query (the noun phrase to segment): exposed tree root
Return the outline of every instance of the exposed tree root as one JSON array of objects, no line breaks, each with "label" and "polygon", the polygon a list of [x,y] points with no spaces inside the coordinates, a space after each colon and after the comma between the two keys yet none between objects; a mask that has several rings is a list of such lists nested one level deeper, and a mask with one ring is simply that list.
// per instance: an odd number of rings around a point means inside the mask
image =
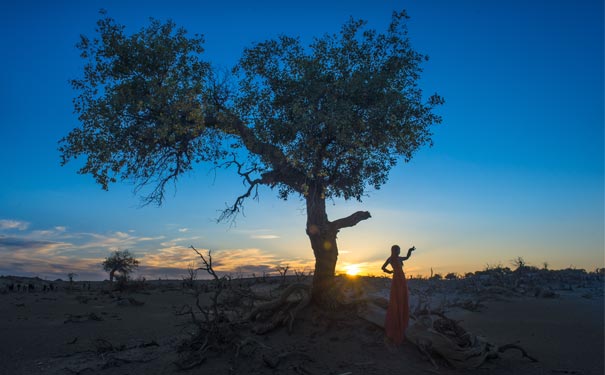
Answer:
[{"label": "exposed tree root", "polygon": [[258,322],[252,327],[252,331],[258,334],[264,334],[272,330],[281,326],[287,326],[289,332],[291,332],[294,321],[298,313],[308,305],[310,301],[310,286],[298,283],[289,285],[282,293],[280,297],[271,301],[260,304],[253,309],[249,315],[249,320]]}]

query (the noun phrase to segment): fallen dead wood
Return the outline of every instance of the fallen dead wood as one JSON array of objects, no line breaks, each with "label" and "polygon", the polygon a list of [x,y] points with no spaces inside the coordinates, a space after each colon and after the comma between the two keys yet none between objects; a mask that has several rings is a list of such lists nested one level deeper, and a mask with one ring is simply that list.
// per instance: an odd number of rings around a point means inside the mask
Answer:
[{"label": "fallen dead wood", "polygon": [[409,326],[406,332],[406,338],[428,356],[433,365],[437,366],[432,356],[441,358],[454,368],[461,369],[477,368],[487,360],[497,358],[499,354],[507,350],[514,349],[520,350],[524,358],[528,358],[533,362],[538,362],[535,358],[529,355],[523,348],[516,344],[509,344],[498,347],[481,337],[468,332],[455,321],[442,314],[429,313],[420,316]]},{"label": "fallen dead wood", "polygon": [[440,324],[434,325],[438,319],[434,319],[432,315],[424,315],[417,318],[416,321],[409,326],[406,332],[406,337],[409,341],[420,349],[431,361],[435,367],[438,367],[432,356],[437,356],[442,358],[449,364],[456,368],[475,368],[482,364],[488,357],[497,355],[497,348],[493,345],[479,337],[470,334],[460,335],[460,332],[454,332],[448,333],[438,331]]},{"label": "fallen dead wood", "polygon": [[253,308],[248,317],[249,320],[259,322],[251,329],[258,334],[264,334],[280,326],[287,326],[289,332],[291,332],[294,321],[298,313],[308,305],[310,301],[310,286],[298,283],[289,285],[278,298],[268,302],[262,303]]}]

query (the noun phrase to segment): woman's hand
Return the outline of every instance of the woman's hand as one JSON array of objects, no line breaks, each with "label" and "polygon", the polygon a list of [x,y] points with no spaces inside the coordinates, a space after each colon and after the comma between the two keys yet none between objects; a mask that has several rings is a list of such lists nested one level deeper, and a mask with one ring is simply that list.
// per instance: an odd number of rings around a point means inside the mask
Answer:
[{"label": "woman's hand", "polygon": [[412,252],[416,250],[415,246],[412,246],[408,251]]},{"label": "woman's hand", "polygon": [[383,272],[390,274],[394,273],[392,272],[394,271],[388,270],[383,268],[383,270],[382,268]]}]

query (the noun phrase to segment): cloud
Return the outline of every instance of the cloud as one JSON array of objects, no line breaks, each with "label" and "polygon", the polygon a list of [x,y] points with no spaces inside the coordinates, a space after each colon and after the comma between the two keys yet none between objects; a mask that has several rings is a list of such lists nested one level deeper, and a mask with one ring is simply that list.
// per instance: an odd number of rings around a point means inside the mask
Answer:
[{"label": "cloud", "polygon": [[142,237],[119,231],[104,234],[96,233],[77,233],[70,236],[78,241],[78,250],[99,251],[106,252],[120,250],[131,250],[141,247],[141,243],[146,242],[144,243],[150,242],[151,244],[142,245],[146,247],[153,246],[154,241],[164,240],[165,236],[148,237],[140,236]]},{"label": "cloud", "polygon": [[[213,270],[220,275],[230,275],[234,277],[251,277],[252,275],[277,274],[277,266],[289,266],[291,270],[307,271],[313,269],[314,261],[307,259],[284,259],[270,253],[257,248],[208,250],[199,247],[198,250],[209,263],[211,256]],[[202,259],[190,247],[169,243],[162,244],[168,245],[156,251],[147,252],[143,255],[140,269],[144,274],[153,278],[158,277],[169,277],[176,274],[179,278],[186,275],[187,268],[192,266],[196,268],[204,266]],[[198,277],[202,279],[211,277],[202,271],[198,271]]]},{"label": "cloud", "polygon": [[45,237],[62,236],[63,238],[65,231],[66,233],[67,228],[63,226],[55,226],[54,228],[50,229],[32,231],[29,235],[35,237]]},{"label": "cloud", "polygon": [[[49,229],[27,230],[29,222],[9,223],[5,220],[2,228],[25,228],[16,232],[0,234],[0,274],[7,274],[33,276],[44,276],[50,278],[65,278],[67,273],[76,272],[83,281],[85,276],[92,280],[103,279],[107,277],[100,267],[101,262],[114,250],[130,250],[140,262],[140,267],[132,276],[141,275],[152,278],[179,278],[186,276],[188,267],[203,267],[202,259],[190,248],[191,243],[199,242],[200,236],[188,236],[176,237],[135,235],[133,231],[124,230],[105,233],[83,232],[73,232],[63,226],[54,226]],[[289,265],[290,270],[308,270],[313,268],[313,261],[309,259],[284,259],[277,254],[257,248],[213,249],[211,253],[214,270],[221,275],[230,275],[236,277],[249,277],[253,275],[277,274],[277,267]],[[275,239],[279,236],[267,234],[268,230],[258,230],[247,234],[259,239]],[[197,249],[208,259],[209,250],[202,248]],[[206,278],[211,276],[200,270],[197,277]]]},{"label": "cloud", "polygon": [[308,268],[314,264],[311,260],[305,259],[286,259],[278,257],[276,254],[267,252],[257,248],[249,248],[247,249],[240,249],[220,250],[213,253],[213,265],[215,270],[230,273],[235,272],[247,275],[263,273],[276,273],[277,266],[284,266],[288,265],[291,269],[303,269]]},{"label": "cloud", "polygon": [[178,232],[184,233],[188,231],[190,229],[186,228],[180,228],[179,227]]},{"label": "cloud", "polygon": [[183,275],[190,263],[195,262],[200,258],[190,248],[180,245],[167,244],[168,246],[155,250],[148,251],[142,254],[142,264],[144,260],[145,267],[160,268],[165,267],[182,269]]},{"label": "cloud", "polygon": [[0,236],[0,257],[2,261],[0,268],[0,273],[5,274],[48,277],[52,279],[65,276],[68,272],[75,272],[82,275],[86,275],[90,278],[97,278],[101,270],[99,266],[101,259],[82,256],[64,255],[75,248],[74,244],[63,241],[57,241],[33,237],[31,232],[24,236]]},{"label": "cloud", "polygon": [[277,239],[281,237],[270,232],[275,232],[271,229],[266,229],[260,228],[258,229],[247,229],[243,230],[237,229],[239,230],[234,230],[234,232],[247,236],[252,239]]},{"label": "cloud", "polygon": [[22,231],[26,230],[29,226],[29,223],[24,221],[6,219],[2,219],[1,221],[0,219],[0,230],[15,229]]},{"label": "cloud", "polygon": [[34,250],[41,249],[49,249],[61,245],[61,244],[52,241],[36,240],[18,237],[11,237],[0,235],[0,252],[12,252],[16,250],[26,250],[30,249]]},{"label": "cloud", "polygon": [[165,236],[158,236],[154,237],[141,237],[137,238],[138,243],[139,242],[148,241],[154,241],[161,240],[165,239]]},{"label": "cloud", "polygon": [[275,235],[252,235],[251,238],[254,239],[276,239],[280,238],[279,236]]},{"label": "cloud", "polygon": [[[98,278],[103,275],[100,264],[110,251],[135,248],[134,253],[139,252],[141,248],[156,248],[156,241],[164,238],[163,236],[155,237],[138,237],[124,231],[111,232],[106,234],[92,233],[70,233],[64,226],[57,226],[49,229],[30,231],[25,230],[7,235],[0,234],[0,258],[2,262],[0,269],[3,274],[42,275],[64,277],[65,270],[70,270],[82,275]],[[10,227],[17,227],[12,223]]]}]

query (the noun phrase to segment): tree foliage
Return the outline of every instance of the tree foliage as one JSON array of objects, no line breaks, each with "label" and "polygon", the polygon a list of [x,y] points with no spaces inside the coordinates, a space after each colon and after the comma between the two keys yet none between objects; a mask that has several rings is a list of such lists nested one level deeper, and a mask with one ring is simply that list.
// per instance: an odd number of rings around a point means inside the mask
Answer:
[{"label": "tree foliage", "polygon": [[81,57],[87,60],[82,78],[71,80],[72,87],[80,93],[74,100],[74,107],[81,125],[61,140],[62,165],[71,159],[86,155],[86,161],[79,173],[92,175],[104,189],[118,180],[131,180],[135,182],[137,191],[146,186],[152,186],[152,191],[145,196],[146,202],[162,203],[165,185],[191,169],[194,163],[216,159],[220,143],[215,139],[216,132],[204,126],[204,101],[205,79],[209,72],[209,64],[199,60],[197,55],[203,52],[201,37],[188,38],[184,29],[177,29],[173,22],[163,24],[154,19],[149,26],[131,36],[125,36],[123,27],[107,17],[97,21],[98,38],[90,39],[83,35],[77,46],[81,51]]},{"label": "tree foliage", "polygon": [[[306,197],[312,186],[326,198],[336,197],[361,199],[368,185],[378,189],[387,179],[389,172],[401,156],[407,162],[422,145],[431,143],[430,125],[442,121],[432,110],[444,100],[436,94],[424,102],[417,82],[425,56],[414,51],[407,36],[406,12],[395,13],[385,34],[365,28],[365,21],[351,19],[338,34],[319,37],[306,49],[297,38],[283,36],[256,44],[245,50],[234,71],[238,90],[233,90],[227,81],[218,79],[208,63],[202,60],[203,37],[190,37],[172,22],[151,21],[150,25],[130,36],[124,35],[124,27],[107,16],[98,21],[98,38],[81,37],[78,47],[86,63],[83,78],[72,80],[72,86],[81,94],[73,101],[81,124],[59,143],[63,164],[82,155],[87,158],[79,173],[92,175],[104,189],[117,180],[132,180],[138,189],[150,187],[143,195],[146,203],[162,203],[166,185],[192,169],[196,163],[208,161],[221,166],[235,166],[250,188],[225,215],[237,213],[245,198],[260,184],[277,187],[282,199],[293,193]],[[245,161],[230,158],[236,146],[247,150]]]},{"label": "tree foliage", "polygon": [[246,50],[236,70],[241,76],[239,93],[234,107],[240,118],[246,119],[254,131],[255,138],[276,147],[286,160],[287,168],[278,168],[267,158],[261,158],[280,185],[280,193],[283,198],[292,193],[307,194],[309,185],[316,184],[326,198],[336,197],[361,199],[368,184],[377,189],[386,181],[390,170],[401,155],[407,161],[422,144],[430,143],[430,125],[441,121],[430,110],[443,101],[437,94],[429,98],[428,103],[423,103],[421,90],[417,86],[421,62],[426,58],[410,48],[405,25],[406,13],[395,13],[387,34],[379,34],[372,30],[362,30],[366,22],[350,20],[337,35],[327,35],[314,41],[307,50],[298,39],[283,36],[278,39],[260,43]]},{"label": "tree foliage", "polygon": [[131,273],[138,267],[139,261],[127,250],[122,251],[118,250],[115,251],[108,257],[102,263],[103,269],[110,273],[110,281],[113,281],[114,276],[117,271],[121,276],[127,277]]}]

